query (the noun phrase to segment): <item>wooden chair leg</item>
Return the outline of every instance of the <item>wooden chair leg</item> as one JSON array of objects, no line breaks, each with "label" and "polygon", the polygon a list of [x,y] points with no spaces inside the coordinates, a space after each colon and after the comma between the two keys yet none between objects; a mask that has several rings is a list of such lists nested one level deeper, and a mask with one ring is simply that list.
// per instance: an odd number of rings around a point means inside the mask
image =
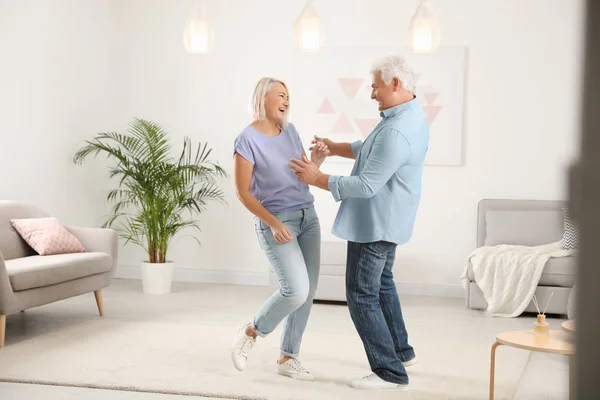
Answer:
[{"label": "wooden chair leg", "polygon": [[98,308],[100,316],[104,316],[104,309],[103,304],[102,291],[100,290],[98,290],[94,292]]},{"label": "wooden chair leg", "polygon": [[492,345],[491,351],[490,370],[490,377],[489,396],[489,400],[494,400],[494,395],[495,375],[495,361],[496,351],[497,347],[501,345],[501,343],[497,342]]},{"label": "wooden chair leg", "polygon": [[0,315],[0,348],[4,347],[5,339],[6,316],[7,315]]}]

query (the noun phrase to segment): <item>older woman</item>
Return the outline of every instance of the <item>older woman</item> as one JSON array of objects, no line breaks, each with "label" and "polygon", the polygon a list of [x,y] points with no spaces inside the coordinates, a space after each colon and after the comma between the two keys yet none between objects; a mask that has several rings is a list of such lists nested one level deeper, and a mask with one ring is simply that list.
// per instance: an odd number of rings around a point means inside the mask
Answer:
[{"label": "older woman", "polygon": [[[234,142],[235,183],[239,200],[255,217],[255,229],[260,246],[266,255],[280,284],[280,288],[270,296],[256,313],[252,321],[241,326],[235,338],[231,355],[235,367],[240,371],[245,369],[249,353],[255,345],[257,336],[264,337],[272,332],[285,319],[280,346],[281,354],[278,364],[278,373],[299,380],[314,380],[313,376],[303,367],[298,358],[302,337],[306,327],[318,281],[320,262],[320,225],[314,206],[314,199],[307,184],[300,182],[288,165],[292,158],[307,158],[299,135],[295,127],[287,121],[289,106],[289,95],[286,85],[281,81],[270,78],[261,78],[255,88],[252,100],[254,121],[241,132]],[[311,160],[319,166],[328,154],[327,145],[321,144],[311,152]]]}]

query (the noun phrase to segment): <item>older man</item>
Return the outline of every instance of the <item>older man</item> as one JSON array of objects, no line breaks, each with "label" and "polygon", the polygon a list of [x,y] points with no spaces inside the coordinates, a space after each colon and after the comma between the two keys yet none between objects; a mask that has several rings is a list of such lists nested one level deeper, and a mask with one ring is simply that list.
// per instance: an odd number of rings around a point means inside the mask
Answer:
[{"label": "older man", "polygon": [[300,181],[331,192],[335,200],[341,202],[332,233],[348,242],[346,279],[347,299],[350,315],[361,339],[373,374],[350,382],[350,386],[357,389],[408,390],[408,377],[404,367],[416,363],[415,352],[410,345],[392,272],[397,246],[406,243],[411,237],[421,193],[421,181],[424,159],[428,148],[429,128],[425,113],[416,99],[414,73],[402,57],[388,56],[376,62],[371,72],[373,77],[371,98],[378,102],[381,120],[364,142],[338,143],[316,137],[313,143],[326,143],[331,154],[356,160],[350,176],[330,176],[322,173],[316,165],[304,157],[302,161],[293,159],[290,168],[294,169]]}]

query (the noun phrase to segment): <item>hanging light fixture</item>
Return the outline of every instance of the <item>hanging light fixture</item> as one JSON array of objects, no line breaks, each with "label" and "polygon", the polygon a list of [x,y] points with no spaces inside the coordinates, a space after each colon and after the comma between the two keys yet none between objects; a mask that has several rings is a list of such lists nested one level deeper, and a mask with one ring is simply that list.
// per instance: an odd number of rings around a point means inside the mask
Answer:
[{"label": "hanging light fixture", "polygon": [[295,38],[297,47],[301,50],[306,51],[318,51],[321,47],[324,41],[324,32],[320,18],[316,11],[314,4],[314,0],[306,0],[305,6],[301,12],[296,22],[295,29]]},{"label": "hanging light fixture", "polygon": [[214,32],[212,27],[206,18],[206,12],[203,4],[202,3],[198,6],[194,7],[190,16],[186,22],[183,37],[184,45],[187,52],[195,54],[204,54],[209,52],[212,50],[214,43]]},{"label": "hanging light fixture", "polygon": [[436,17],[434,13],[429,0],[419,0],[419,4],[411,20],[409,28],[409,40],[411,49],[416,52],[434,52],[440,44],[440,28]]}]

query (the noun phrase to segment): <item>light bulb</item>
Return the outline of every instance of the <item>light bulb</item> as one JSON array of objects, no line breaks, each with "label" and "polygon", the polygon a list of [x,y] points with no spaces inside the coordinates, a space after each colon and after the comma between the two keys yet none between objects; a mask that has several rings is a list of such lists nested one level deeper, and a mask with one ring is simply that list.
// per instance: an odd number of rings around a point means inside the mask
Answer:
[{"label": "light bulb", "polygon": [[304,8],[301,12],[296,22],[295,29],[295,39],[297,47],[301,50],[306,51],[318,51],[324,43],[324,32],[321,21],[314,6],[314,0],[307,0]]},{"label": "light bulb", "polygon": [[434,52],[440,44],[440,28],[436,17],[431,7],[429,0],[420,0],[419,4],[411,20],[409,28],[409,43],[413,51],[418,52]]},{"label": "light bulb", "polygon": [[187,52],[197,54],[204,54],[209,52],[212,50],[214,43],[214,32],[212,27],[205,17],[206,14],[203,6],[194,8],[190,16],[186,22],[183,37],[184,45]]}]

